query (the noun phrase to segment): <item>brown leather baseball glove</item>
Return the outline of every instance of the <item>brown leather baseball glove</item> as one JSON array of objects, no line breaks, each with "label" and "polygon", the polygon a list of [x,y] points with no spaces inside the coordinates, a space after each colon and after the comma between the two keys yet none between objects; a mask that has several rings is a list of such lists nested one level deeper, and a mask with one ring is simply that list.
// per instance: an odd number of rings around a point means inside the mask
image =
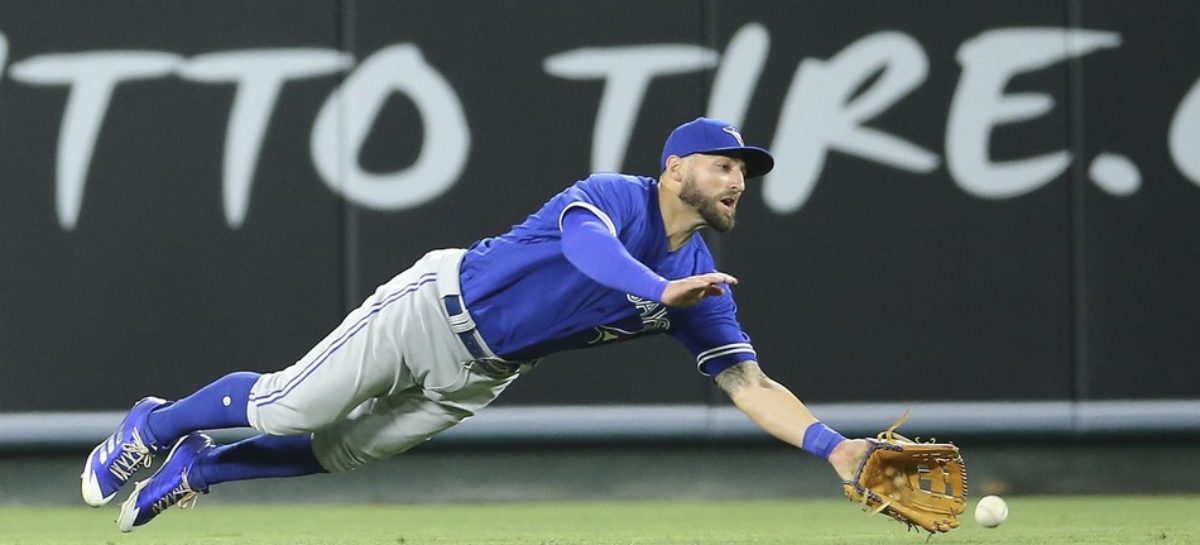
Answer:
[{"label": "brown leather baseball glove", "polygon": [[881,512],[913,528],[920,527],[932,533],[949,531],[959,526],[959,517],[966,509],[967,481],[965,463],[957,447],[950,443],[916,442],[894,432],[908,416],[907,410],[897,421],[874,439],[866,439],[871,445],[852,479],[844,482],[844,490],[849,499],[863,504],[865,510],[875,513]]}]

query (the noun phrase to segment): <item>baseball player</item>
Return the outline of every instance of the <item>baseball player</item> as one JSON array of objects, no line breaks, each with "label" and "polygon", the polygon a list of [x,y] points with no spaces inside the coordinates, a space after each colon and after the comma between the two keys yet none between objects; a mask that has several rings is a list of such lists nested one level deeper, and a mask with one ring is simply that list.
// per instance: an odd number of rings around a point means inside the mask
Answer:
[{"label": "baseball player", "polygon": [[[137,402],[112,435],[89,453],[82,476],[82,496],[88,505],[107,504],[140,468],[149,468],[153,457],[166,454],[165,462],[150,478],[140,481],[122,505],[117,525],[123,532],[147,523],[172,505],[188,506],[214,485],[227,481],[345,471],[398,454],[475,414],[547,354],[661,333],[674,337],[694,354],[699,372],[712,377],[750,419],[775,437],[828,460],[842,479],[849,478],[868,447],[864,440],[849,440],[816,419],[790,391],[762,373],[750,337],[742,331],[730,289],[738,280],[718,270],[698,230],[708,227],[722,233],[731,230],[747,178],[762,177],[774,167],[773,157],[764,149],[745,145],[738,129],[722,121],[700,117],[675,129],[664,143],[659,179],[611,173],[595,173],[551,198],[542,208],[505,234],[480,240],[467,249],[434,250],[384,285],[296,363],[275,373],[234,372],[177,401],[148,397]],[[216,445],[202,430],[249,426],[261,434],[229,445]]]}]

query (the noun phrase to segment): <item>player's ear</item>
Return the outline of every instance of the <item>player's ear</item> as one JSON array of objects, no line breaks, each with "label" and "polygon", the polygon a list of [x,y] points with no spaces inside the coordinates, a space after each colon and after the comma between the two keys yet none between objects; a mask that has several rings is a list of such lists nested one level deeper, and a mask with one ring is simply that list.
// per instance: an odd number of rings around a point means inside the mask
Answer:
[{"label": "player's ear", "polygon": [[683,178],[684,167],[684,163],[683,159],[675,155],[670,155],[667,160],[664,172],[663,177],[677,182],[681,182]]}]

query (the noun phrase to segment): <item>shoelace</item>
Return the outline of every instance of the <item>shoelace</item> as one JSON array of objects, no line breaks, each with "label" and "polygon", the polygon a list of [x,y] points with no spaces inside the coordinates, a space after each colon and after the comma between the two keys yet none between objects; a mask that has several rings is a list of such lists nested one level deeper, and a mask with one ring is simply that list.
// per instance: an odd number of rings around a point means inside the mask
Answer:
[{"label": "shoelace", "polygon": [[178,504],[180,508],[185,509],[194,508],[199,496],[199,492],[190,488],[185,474],[180,484],[154,503],[151,507],[152,512],[156,515],[160,514],[164,510],[174,505]]},{"label": "shoelace", "polygon": [[131,441],[121,444],[121,454],[109,468],[110,472],[123,482],[128,480],[142,465],[147,468],[151,467],[152,459],[151,451],[145,444],[136,426],[131,433]]}]

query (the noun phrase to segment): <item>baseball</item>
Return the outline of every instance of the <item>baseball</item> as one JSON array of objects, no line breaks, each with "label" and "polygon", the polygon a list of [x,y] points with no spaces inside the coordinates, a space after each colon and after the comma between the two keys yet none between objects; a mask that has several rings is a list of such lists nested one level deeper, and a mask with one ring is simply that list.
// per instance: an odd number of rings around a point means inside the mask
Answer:
[{"label": "baseball", "polygon": [[991,495],[982,498],[977,504],[975,510],[975,519],[981,525],[988,528],[993,528],[1001,524],[1007,519],[1008,513],[1008,508],[1006,502],[998,496]]}]

